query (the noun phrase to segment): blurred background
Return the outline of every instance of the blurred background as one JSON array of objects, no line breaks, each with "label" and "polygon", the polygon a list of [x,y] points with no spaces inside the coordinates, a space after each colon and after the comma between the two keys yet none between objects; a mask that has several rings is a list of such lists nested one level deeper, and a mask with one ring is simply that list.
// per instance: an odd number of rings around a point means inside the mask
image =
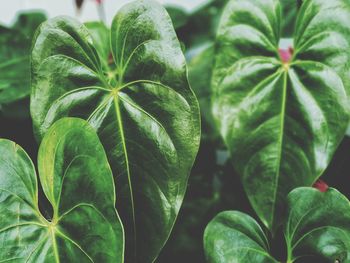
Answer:
[{"label": "blurred background", "polygon": [[[59,15],[65,15],[76,16],[83,22],[99,19],[99,14],[96,12],[98,1],[90,0],[85,1],[79,13],[77,11],[75,1],[69,0],[14,0],[8,1],[2,0],[3,3],[0,9],[0,23],[9,24],[13,21],[17,12],[25,10],[41,9],[46,13],[48,17],[53,17]],[[133,0],[104,0],[103,3],[105,9],[106,21],[109,25],[116,12],[120,7]],[[183,7],[185,10],[190,12],[201,5],[205,4],[206,0],[159,0],[160,3],[167,5],[173,5]]]},{"label": "blurred background", "polygon": [[[228,0],[158,0],[167,7],[187,59],[189,70],[189,81],[200,103],[202,119],[202,136],[200,149],[190,177],[187,193],[177,221],[169,240],[158,258],[157,263],[198,263],[205,262],[202,244],[203,233],[207,224],[218,212],[226,210],[238,210],[249,213],[257,219],[247,199],[240,181],[232,165],[228,160],[229,155],[221,140],[211,115],[210,104],[211,91],[210,86],[211,79],[210,74],[213,63],[214,45],[215,34],[222,10]],[[11,139],[23,147],[30,155],[32,159],[36,160],[38,147],[32,131],[32,125],[29,113],[30,74],[29,59],[31,40],[37,26],[46,19],[59,15],[67,15],[75,17],[82,22],[100,20],[109,25],[114,16],[119,8],[132,0],[15,0],[7,1],[3,0],[0,9],[0,137]],[[350,198],[348,179],[343,177],[348,175],[350,170],[349,154],[350,144],[350,137],[345,137],[329,167],[322,178],[331,186],[335,187]],[[301,0],[283,0],[283,18],[282,33],[283,39],[279,45],[284,48],[289,48],[292,43],[291,37],[293,32],[297,11],[301,3]],[[280,238],[275,238],[275,242],[272,246],[273,254],[280,258],[285,258],[284,242],[282,232]],[[28,62],[10,65],[6,65],[5,61],[17,57],[22,57]],[[42,204],[44,213],[50,213],[46,205]],[[16,95],[10,92],[16,90]]]}]

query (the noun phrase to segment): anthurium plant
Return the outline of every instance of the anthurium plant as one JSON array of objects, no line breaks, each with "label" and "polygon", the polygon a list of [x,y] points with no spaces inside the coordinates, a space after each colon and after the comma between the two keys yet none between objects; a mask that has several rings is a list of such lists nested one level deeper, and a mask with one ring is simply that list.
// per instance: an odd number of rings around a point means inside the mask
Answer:
[{"label": "anthurium plant", "polygon": [[263,227],[247,214],[235,211],[222,212],[208,225],[204,237],[206,257],[209,262],[282,262],[271,253],[268,238],[274,238],[279,228],[283,229],[288,262],[350,262],[349,200],[333,188],[325,189],[323,184],[315,184],[321,191],[304,187],[311,186],[323,174],[345,134],[349,120],[349,54],[348,49],[350,42],[350,5],[348,1],[305,0],[300,6],[295,23],[292,46],[285,50],[281,49],[282,1],[231,0],[224,10],[218,30],[214,52],[214,66],[212,72],[212,112],[236,170],[239,174],[248,197]]},{"label": "anthurium plant", "polygon": [[[97,133],[105,149],[114,174],[117,191],[117,206],[126,231],[126,253],[128,262],[152,262],[156,257],[168,238],[180,208],[185,192],[189,173],[198,150],[200,135],[200,127],[198,103],[189,86],[187,78],[186,62],[168,14],[161,5],[153,1],[136,1],[124,6],[117,14],[107,35],[108,29],[89,24],[85,26],[69,17],[59,17],[49,20],[41,25],[35,36],[32,52],[32,80],[31,113],[37,138],[40,141],[55,121],[65,116],[78,117],[87,120]],[[91,34],[88,28],[94,28],[96,34]],[[106,38],[99,40],[102,35]]]},{"label": "anthurium plant", "polygon": [[[350,263],[350,205],[346,177],[350,139],[344,139],[350,116],[350,0],[211,0],[192,12],[174,7],[165,8],[154,0],[136,0],[120,8],[110,25],[104,24],[103,1],[96,1],[101,20],[82,23],[70,17],[60,16],[48,20],[40,13],[22,14],[10,29],[0,26],[0,262],[55,262],[170,263],[174,262],[243,263],[277,262],[290,263]],[[79,15],[83,1],[76,1]],[[335,188],[332,179],[340,181]],[[16,120],[11,114],[23,117]]]},{"label": "anthurium plant", "polygon": [[226,7],[222,17],[216,41],[216,53],[212,79],[213,97],[213,113],[219,126],[221,134],[231,154],[232,160],[241,177],[245,189],[252,205],[265,226],[274,231],[281,222],[281,213],[287,194],[297,186],[310,186],[317,180],[327,167],[335,151],[345,134],[349,118],[349,103],[348,94],[350,90],[348,61],[350,52],[346,49],[350,43],[350,21],[344,21],[344,17],[350,17],[350,5],[348,1],[339,0],[333,1],[322,1],[308,0],[303,2],[297,17],[294,38],[293,54],[289,61],[281,59],[279,51],[281,16],[281,2],[275,0],[263,1],[242,1],[232,0]]},{"label": "anthurium plant", "polygon": [[[350,262],[350,203],[348,199],[336,190],[330,187],[325,193],[313,188],[301,187],[294,190],[288,195],[287,202],[287,216],[283,223],[285,242],[287,253],[287,263],[297,262],[301,263],[314,262],[334,262],[338,263],[343,262]],[[210,222],[206,229],[204,236],[204,245],[208,262],[218,263],[225,262],[253,262],[257,263],[264,262],[274,263],[281,262],[273,257],[270,252],[270,247],[268,238],[258,223],[250,216],[244,213],[237,211],[227,211],[219,214]]]},{"label": "anthurium plant", "polygon": [[50,218],[45,218],[39,210],[38,189],[38,181],[35,168],[31,160],[23,149],[11,141],[0,138],[0,262],[77,262],[123,262],[124,250],[124,232],[122,224],[115,208],[115,191],[112,172],[103,147],[97,135],[93,129],[86,121],[73,118],[67,118],[59,121],[52,126],[43,139],[38,156],[38,167],[41,184],[46,197],[52,206],[53,213]]}]

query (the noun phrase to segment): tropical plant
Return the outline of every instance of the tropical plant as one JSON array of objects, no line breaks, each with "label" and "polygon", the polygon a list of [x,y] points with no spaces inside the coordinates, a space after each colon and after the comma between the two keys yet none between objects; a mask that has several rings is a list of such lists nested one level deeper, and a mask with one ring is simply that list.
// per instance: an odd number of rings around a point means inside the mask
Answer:
[{"label": "tropical plant", "polygon": [[104,149],[92,127],[85,121],[68,117],[59,121],[52,126],[43,139],[38,156],[38,167],[40,180],[46,197],[52,206],[53,212],[51,218],[45,218],[39,210],[38,189],[37,177],[34,165],[24,150],[13,142],[0,138],[0,262],[75,262],[123,262],[124,250],[124,234],[122,225],[115,208],[115,191],[112,173]]},{"label": "tropical plant", "polygon": [[[301,187],[294,190],[288,195],[287,208],[287,218],[284,222],[284,233],[287,251],[287,263],[300,262],[334,262],[339,263],[350,262],[350,201],[336,190],[331,188],[324,192],[311,188],[305,188]],[[269,242],[267,236],[259,225],[253,218],[246,214],[236,211],[227,211],[219,214],[210,222],[206,229],[204,236],[204,245],[208,262],[216,263],[229,262],[236,262],[273,263],[282,262],[271,255]]]},{"label": "tropical plant", "polygon": [[312,0],[304,1],[298,15],[294,37],[294,52],[290,61],[282,61],[279,56],[278,47],[280,36],[281,6],[279,1],[273,0],[258,2],[253,0],[245,1],[232,0],[225,9],[218,32],[216,43],[216,54],[212,80],[213,94],[213,112],[234,164],[241,177],[245,189],[252,205],[263,223],[274,232],[281,222],[281,213],[288,192],[299,186],[311,186],[322,174],[327,167],[336,149],[344,136],[349,118],[349,107],[347,94],[350,90],[349,81],[350,72],[345,62],[349,60],[349,53],[345,49],[347,45],[341,46],[327,44],[337,38],[337,43],[350,43],[350,24],[344,24],[343,17],[348,17],[350,13],[344,6],[350,7],[348,2],[343,0],[331,1],[318,1]]},{"label": "tropical plant", "polygon": [[[36,135],[39,141],[55,121],[65,116],[80,117],[87,120],[97,132],[106,152],[113,171],[117,189],[117,206],[125,227],[126,235],[126,259],[131,262],[153,262],[168,238],[180,208],[185,192],[189,173],[198,150],[200,134],[200,127],[198,103],[188,84],[186,63],[170,19],[164,8],[154,1],[136,1],[123,7],[114,18],[110,31],[110,42],[99,42],[92,38],[87,28],[73,19],[66,17],[59,17],[49,20],[41,25],[35,37],[32,52],[32,82],[31,111]],[[106,61],[107,49],[113,54],[113,64]]]}]

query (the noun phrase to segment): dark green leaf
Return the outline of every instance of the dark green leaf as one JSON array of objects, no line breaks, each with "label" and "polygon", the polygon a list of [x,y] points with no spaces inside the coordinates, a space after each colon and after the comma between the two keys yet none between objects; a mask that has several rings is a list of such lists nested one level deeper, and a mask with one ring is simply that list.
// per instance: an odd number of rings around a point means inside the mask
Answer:
[{"label": "dark green leaf", "polygon": [[186,11],[182,8],[177,6],[166,6],[166,9],[173,22],[174,28],[176,31],[179,27],[180,28],[186,24],[188,19],[188,15]]},{"label": "dark green leaf", "polygon": [[46,16],[41,13],[34,12],[32,13],[24,13],[19,15],[14,25],[10,28],[0,26],[0,105],[6,105],[17,101],[26,97],[30,94],[30,50],[33,34],[40,23],[46,20]]},{"label": "dark green leaf", "polygon": [[215,122],[211,110],[211,96],[212,94],[210,85],[211,81],[211,74],[214,64],[214,46],[210,46],[193,58],[189,64],[189,77],[190,83],[198,99],[200,105],[202,121],[202,139],[216,139],[218,135]]},{"label": "dark green leaf", "polygon": [[112,59],[110,51],[110,31],[107,27],[103,22],[88,22],[84,24],[88,29],[90,33],[93,40],[94,46],[101,60],[101,63],[105,70],[108,70],[109,62]]},{"label": "dark green leaf", "polygon": [[44,138],[39,151],[38,162],[40,179],[45,193],[53,208],[53,218],[49,221],[44,218],[38,208],[38,189],[36,173],[32,162],[22,148],[8,140],[0,139],[0,262],[99,262],[123,262],[124,242],[123,229],[115,208],[115,192],[112,173],[103,148],[94,130],[83,120],[70,118],[61,120],[55,123]]},{"label": "dark green leaf", "polygon": [[93,40],[87,28],[71,18],[59,17],[48,21],[42,25],[35,40],[32,55],[33,88],[31,103],[31,111],[37,136],[40,139],[54,121],[65,116],[81,117],[89,121],[97,132],[106,150],[115,178],[117,189],[117,206],[126,229],[127,260],[131,262],[153,262],[168,238],[176,218],[185,193],[188,176],[198,149],[200,134],[200,127],[198,103],[188,84],[185,60],[170,19],[164,8],[154,1],[136,1],[122,8],[114,18],[111,29],[111,49],[116,64],[106,71],[93,44]]},{"label": "dark green leaf", "polygon": [[[212,81],[214,96],[213,112],[220,127],[221,133],[232,155],[232,159],[237,170],[240,174],[246,191],[255,210],[265,225],[273,231],[279,225],[281,212],[288,192],[299,186],[310,186],[323,172],[329,163],[334,152],[344,135],[349,118],[349,109],[347,95],[350,86],[344,76],[350,75],[346,66],[350,53],[344,50],[350,43],[350,24],[344,24],[343,20],[350,15],[350,5],[348,1],[342,0],[331,1],[315,0],[305,1],[299,14],[294,42],[294,56],[291,61],[284,63],[279,59],[278,44],[280,39],[281,9],[280,2],[276,0],[261,1],[251,0],[232,0],[226,8],[221,21],[217,39],[216,63]],[[339,48],[340,44],[332,44],[336,38],[336,43],[343,43],[345,47]]]},{"label": "dark green leaf", "polygon": [[[350,262],[350,202],[341,194],[337,190],[330,188],[325,193],[313,188],[300,187],[294,190],[288,195],[288,218],[285,224],[284,236],[285,236],[288,254],[287,263],[298,262],[324,262],[331,263],[338,262],[345,263]],[[235,262],[239,263],[252,262],[256,263],[279,262],[271,256],[267,239],[264,233],[258,224],[254,219],[247,215],[237,211],[227,211],[219,214],[208,224],[204,236],[204,245],[207,258],[209,263]]]},{"label": "dark green leaf", "polygon": [[302,4],[302,0],[281,0],[282,12],[283,15],[282,20],[282,37],[292,37],[294,32],[295,26],[298,10]]}]

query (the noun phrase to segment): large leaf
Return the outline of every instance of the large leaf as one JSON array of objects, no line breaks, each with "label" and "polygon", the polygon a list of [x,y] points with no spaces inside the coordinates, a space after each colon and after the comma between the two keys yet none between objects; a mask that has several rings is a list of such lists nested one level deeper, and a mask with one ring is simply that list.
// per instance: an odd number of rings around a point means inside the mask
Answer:
[{"label": "large leaf", "polygon": [[[341,194],[336,190],[331,188],[325,192],[321,192],[315,189],[303,187],[293,190],[288,196],[288,217],[285,227],[285,234],[288,256],[287,263],[298,262],[320,262],[330,263],[339,262],[343,263],[350,262],[350,202]],[[255,220],[246,214],[236,211],[227,211],[219,214],[210,222],[206,229],[204,236],[204,242],[205,250],[208,261],[212,263],[233,262],[241,263],[248,262],[260,263],[261,262],[279,262],[270,254],[267,238],[263,231]]]},{"label": "large leaf", "polygon": [[104,150],[95,132],[85,121],[71,118],[58,121],[48,132],[41,145],[38,159],[39,173],[44,192],[53,208],[53,215],[51,220],[45,219],[39,210],[38,201],[38,189],[36,173],[32,162],[22,148],[8,140],[0,139],[0,262],[114,262],[123,262],[124,243],[122,226],[115,208],[115,192],[113,178]]},{"label": "large leaf", "polygon": [[241,176],[244,187],[255,210],[265,225],[274,230],[280,222],[279,216],[287,195],[294,188],[300,186],[311,186],[323,172],[329,163],[334,152],[344,135],[349,118],[349,108],[346,90],[350,90],[347,79],[350,73],[346,65],[350,54],[346,49],[350,43],[350,19],[350,2],[343,0],[328,1],[322,0],[313,0],[305,1],[299,12],[294,40],[294,55],[291,61],[284,63],[279,58],[278,49],[281,15],[280,1],[274,0],[260,1],[254,0],[232,0],[225,9],[218,34],[216,60],[212,82],[214,95],[213,112],[220,127],[221,133],[231,153],[234,164]]},{"label": "large leaf", "polygon": [[65,17],[59,17],[48,21],[42,25],[37,33],[32,53],[32,86],[31,111],[37,136],[39,140],[56,119],[66,116],[78,116],[88,120],[97,132],[105,148],[114,173],[117,189],[117,206],[126,229],[127,259],[132,262],[152,262],[156,257],[168,238],[175,221],[185,193],[189,173],[198,149],[200,134],[200,127],[198,103],[188,84],[185,60],[169,17],[163,7],[152,1],[137,1],[123,7],[114,18],[111,29],[111,48],[115,63],[106,71],[94,46],[93,41],[87,29],[75,20]]},{"label": "large leaf", "polygon": [[30,48],[33,34],[40,23],[46,20],[46,18],[44,14],[36,12],[30,13],[23,13],[19,15],[14,25],[10,28],[0,26],[0,105],[6,105],[17,101],[28,96],[30,93]]}]

